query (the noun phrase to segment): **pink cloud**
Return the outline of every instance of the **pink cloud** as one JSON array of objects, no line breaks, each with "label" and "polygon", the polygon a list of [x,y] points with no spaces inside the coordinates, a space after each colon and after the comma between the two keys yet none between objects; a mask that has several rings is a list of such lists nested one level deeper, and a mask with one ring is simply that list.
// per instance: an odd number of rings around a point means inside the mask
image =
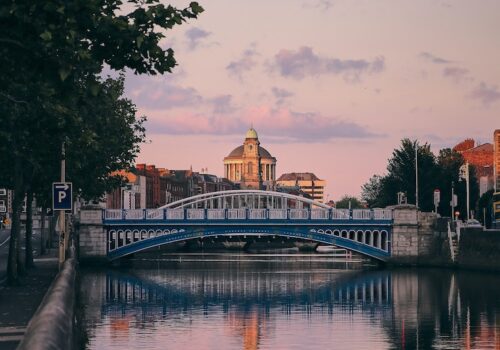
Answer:
[{"label": "pink cloud", "polygon": [[209,135],[227,135],[240,134],[252,125],[258,130],[264,131],[267,136],[271,136],[277,142],[320,142],[331,139],[340,138],[370,138],[382,136],[373,132],[367,128],[354,122],[335,118],[327,117],[317,113],[305,113],[295,112],[285,108],[275,109],[266,105],[261,105],[246,109],[238,116],[233,116],[216,114],[210,115],[179,111],[178,113],[154,114],[150,117],[147,126],[148,133],[159,134],[188,135],[204,134]]}]

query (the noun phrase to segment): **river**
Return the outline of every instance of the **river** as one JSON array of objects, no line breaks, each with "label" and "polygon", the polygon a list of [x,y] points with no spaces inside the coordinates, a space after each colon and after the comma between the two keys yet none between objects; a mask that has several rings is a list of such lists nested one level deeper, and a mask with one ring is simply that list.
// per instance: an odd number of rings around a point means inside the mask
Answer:
[{"label": "river", "polygon": [[129,262],[129,266],[116,269],[82,271],[80,295],[84,310],[83,327],[87,338],[86,349],[274,349],[500,349],[500,275],[493,273],[431,269],[380,269],[365,262],[338,260],[328,254],[269,254],[213,253],[209,254],[165,254],[155,258],[136,259]]}]

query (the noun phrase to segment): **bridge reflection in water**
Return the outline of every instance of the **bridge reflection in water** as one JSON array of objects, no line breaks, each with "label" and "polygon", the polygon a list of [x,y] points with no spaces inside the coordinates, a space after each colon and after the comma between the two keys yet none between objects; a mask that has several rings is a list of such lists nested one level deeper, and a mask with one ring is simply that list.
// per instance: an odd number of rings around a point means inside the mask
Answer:
[{"label": "bridge reflection in water", "polygon": [[85,273],[82,279],[82,293],[86,308],[85,325],[90,337],[89,348],[134,348],[161,349],[166,347],[176,349],[310,349],[339,348],[372,349],[500,349],[500,278],[496,275],[459,273],[429,270],[411,271],[353,271],[299,267],[240,265],[231,267],[220,265],[203,266],[184,264],[160,270],[133,269],[130,273],[111,271],[96,273]]}]

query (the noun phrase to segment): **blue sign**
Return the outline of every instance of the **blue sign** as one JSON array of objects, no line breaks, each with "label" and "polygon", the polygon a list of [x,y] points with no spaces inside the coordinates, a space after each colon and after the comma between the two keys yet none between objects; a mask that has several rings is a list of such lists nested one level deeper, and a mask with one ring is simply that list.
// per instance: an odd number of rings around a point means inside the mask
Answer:
[{"label": "blue sign", "polygon": [[72,183],[66,182],[62,182],[58,183],[53,183],[53,210],[72,210]]}]

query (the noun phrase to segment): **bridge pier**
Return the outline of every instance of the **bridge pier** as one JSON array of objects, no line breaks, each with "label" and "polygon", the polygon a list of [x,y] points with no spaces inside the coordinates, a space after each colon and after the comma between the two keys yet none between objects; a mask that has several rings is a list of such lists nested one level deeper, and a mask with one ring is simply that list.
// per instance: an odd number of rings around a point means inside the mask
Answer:
[{"label": "bridge pier", "polygon": [[106,231],[103,224],[102,211],[101,207],[87,207],[81,209],[80,214],[78,227],[79,251],[79,255],[80,261],[84,262],[97,263],[108,262],[107,255],[107,250],[106,243],[107,245]]},{"label": "bridge pier", "polygon": [[439,230],[438,219],[436,213],[419,212],[414,205],[399,205],[393,207],[393,228],[391,240],[391,256],[387,263],[398,265],[430,265],[436,263],[442,263],[447,258],[442,256],[442,245],[444,236]]}]

